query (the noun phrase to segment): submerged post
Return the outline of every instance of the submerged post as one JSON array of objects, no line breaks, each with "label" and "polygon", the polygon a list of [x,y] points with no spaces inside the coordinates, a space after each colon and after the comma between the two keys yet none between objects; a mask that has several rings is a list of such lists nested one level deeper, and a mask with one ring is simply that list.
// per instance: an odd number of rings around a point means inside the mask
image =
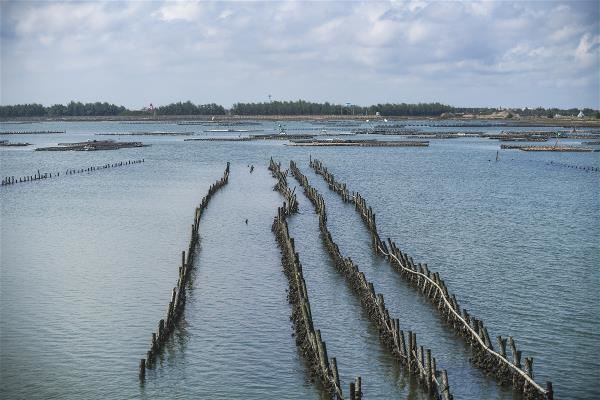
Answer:
[{"label": "submerged post", "polygon": [[139,368],[139,379],[142,381],[144,381],[145,377],[145,363],[146,365],[145,359],[141,359],[140,361]]}]

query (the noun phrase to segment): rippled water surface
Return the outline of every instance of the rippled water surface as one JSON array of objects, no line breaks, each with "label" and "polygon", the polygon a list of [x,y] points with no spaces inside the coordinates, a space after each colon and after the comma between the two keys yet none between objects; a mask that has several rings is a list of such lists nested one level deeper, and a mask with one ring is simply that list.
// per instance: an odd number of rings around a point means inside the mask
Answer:
[{"label": "rippled water surface", "polygon": [[[286,164],[292,158],[326,198],[331,233],[345,255],[351,256],[385,298],[391,315],[400,319],[401,329],[416,331],[420,344],[432,349],[439,368],[447,368],[455,399],[519,399],[469,363],[470,350],[443,322],[432,307],[379,258],[372,254],[368,233],[352,207],[343,203],[308,166],[309,155],[321,159],[351,190],[359,191],[376,211],[380,235],[391,238],[416,260],[439,272],[465,308],[486,322],[492,335],[513,336],[525,356],[533,356],[536,381],[552,380],[557,398],[592,399],[600,397],[596,382],[600,364],[600,287],[600,173],[562,167],[555,163],[600,167],[600,153],[532,153],[504,150],[495,162],[499,142],[476,138],[433,140],[427,148],[315,148],[286,146],[284,141],[223,142],[184,142],[180,136],[117,136],[113,139],[143,141],[151,147],[98,152],[37,152],[30,148],[0,148],[0,175],[25,176],[40,172],[61,172],[61,177],[0,188],[1,230],[0,389],[3,397],[18,399],[227,398],[314,399],[325,398],[296,347],[279,252],[269,226],[282,200],[266,167],[271,156]],[[362,375],[364,398],[427,398],[388,354],[356,298],[331,263],[319,236],[318,222],[311,203],[300,193],[300,213],[290,218],[290,233],[296,238],[317,329],[321,329],[330,356],[337,359],[344,391],[355,376]],[[194,209],[229,160],[232,164],[230,183],[213,198],[200,224],[201,239],[184,316],[155,368],[148,371],[144,385],[139,384],[137,365],[148,349],[152,332],[164,316],[177,276],[181,253],[187,247]],[[205,127],[170,124],[126,124],[115,122],[56,122],[1,126],[1,130],[66,130],[64,134],[1,137],[38,146],[105,138],[95,133],[166,131],[206,137]],[[144,158],[145,163],[64,177],[64,170]],[[307,122],[288,123],[289,132],[321,130]],[[272,132],[276,123],[265,122],[244,127]]]}]

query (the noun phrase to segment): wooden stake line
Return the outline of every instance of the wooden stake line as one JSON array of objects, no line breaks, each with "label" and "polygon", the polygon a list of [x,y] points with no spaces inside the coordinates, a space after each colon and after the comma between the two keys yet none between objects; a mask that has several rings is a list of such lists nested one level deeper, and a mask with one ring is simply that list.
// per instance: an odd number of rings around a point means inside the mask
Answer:
[{"label": "wooden stake line", "polygon": [[[311,159],[310,166],[317,174],[322,176],[332,190],[341,195],[344,201],[353,202],[356,209],[376,240],[375,251],[386,257],[392,264],[401,268],[401,272],[413,276],[418,288],[421,282],[424,288],[428,286],[434,290],[434,298],[427,296],[433,300],[439,296],[439,308],[445,307],[449,317],[460,323],[462,331],[466,331],[484,353],[491,357],[500,366],[504,365],[513,372],[513,386],[518,388],[523,385],[515,378],[519,376],[527,385],[534,388],[536,392],[544,398],[551,398],[553,394],[551,382],[545,389],[533,380],[532,362],[527,366],[532,369],[525,371],[521,368],[520,359],[520,351],[517,351],[511,337],[510,340],[513,351],[513,364],[508,360],[504,351],[504,356],[494,350],[487,331],[482,322],[475,319],[464,310],[463,316],[455,296],[450,294],[445,284],[439,277],[439,273],[432,273],[421,266],[415,267],[412,259],[401,252],[397,247],[394,242],[388,239],[389,249],[380,240],[375,226],[372,209],[368,207],[364,198],[358,193],[348,196],[346,185],[335,181],[334,177],[319,160]],[[501,368],[491,368],[501,380],[499,374]],[[535,395],[526,391],[530,397]]]},{"label": "wooden stake line", "polygon": [[[305,358],[309,363],[312,371],[319,379],[325,388],[329,391],[331,398],[336,399],[344,399],[340,383],[337,362],[335,357],[329,361],[326,344],[322,339],[320,330],[314,328],[307,287],[303,275],[299,255],[295,250],[294,239],[290,237],[286,219],[298,210],[295,192],[289,190],[286,177],[287,173],[283,173],[280,166],[271,159],[269,168],[278,182],[276,189],[284,195],[288,203],[279,208],[273,223],[272,228],[282,253],[282,264],[289,283],[289,291],[288,298],[292,306],[292,317],[297,336],[297,344],[301,349]],[[350,398],[354,400],[361,400],[360,388],[356,389],[357,381],[360,386],[360,376],[351,384]],[[288,206],[292,203],[296,206]]]},{"label": "wooden stake line", "polygon": [[[427,390],[432,393],[436,394],[437,398],[452,399],[451,393],[440,390],[441,383],[437,381],[435,371],[432,371],[431,360],[427,366],[424,361],[424,355],[422,346],[420,356],[416,356],[416,333],[409,336],[410,343],[408,355],[404,343],[404,334],[399,328],[399,319],[391,319],[382,294],[377,294],[372,283],[367,281],[364,273],[360,271],[350,258],[344,258],[333,240],[326,224],[324,200],[317,190],[310,185],[307,178],[301,172],[293,161],[290,161],[290,169],[292,174],[304,189],[305,193],[314,206],[319,216],[319,225],[323,242],[333,260],[336,267],[345,277],[348,284],[359,297],[363,306],[372,320],[378,328],[383,342],[395,357],[408,367],[409,371],[414,372]],[[431,353],[427,350],[430,358]]]},{"label": "wooden stake line", "polygon": [[178,279],[176,287],[172,289],[171,300],[168,305],[166,318],[159,321],[157,332],[152,334],[150,350],[147,353],[146,359],[141,359],[139,370],[139,378],[143,381],[145,377],[145,369],[153,367],[155,358],[161,351],[174,329],[176,323],[182,315],[185,306],[186,294],[185,288],[190,276],[190,271],[193,266],[195,252],[199,238],[198,230],[201,216],[213,195],[220,189],[228,183],[230,164],[228,161],[223,177],[210,186],[208,193],[203,198],[199,207],[195,208],[195,213],[187,256],[185,251],[182,251],[181,262],[181,266],[178,270]]},{"label": "wooden stake line", "polygon": [[[0,183],[0,186],[12,185],[18,183],[30,182],[47,179],[60,176],[60,172],[50,173],[42,173],[38,170],[36,174],[22,177],[17,177],[11,176],[4,177]],[[111,164],[105,164],[101,166],[94,166],[78,169],[67,169],[63,175],[69,175],[78,174],[111,168],[139,164],[145,162],[144,158],[137,160],[129,160]]]},{"label": "wooden stake line", "polygon": [[287,184],[287,175],[288,171],[281,171],[281,164],[275,163],[271,157],[270,162],[268,169],[272,172],[273,177],[275,177],[278,181],[275,186],[275,190],[279,191],[283,195],[287,202],[288,211],[291,213],[294,213],[298,211],[298,204],[296,196],[294,190],[290,190]]}]

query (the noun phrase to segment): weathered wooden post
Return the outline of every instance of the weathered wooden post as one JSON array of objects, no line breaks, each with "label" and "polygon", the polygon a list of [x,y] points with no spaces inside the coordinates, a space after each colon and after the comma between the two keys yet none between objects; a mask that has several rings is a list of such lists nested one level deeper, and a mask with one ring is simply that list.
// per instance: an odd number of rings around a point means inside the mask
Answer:
[{"label": "weathered wooden post", "polygon": [[534,379],[533,368],[533,358],[531,357],[526,357],[525,359],[526,371],[527,375],[533,379]]},{"label": "weathered wooden post", "polygon": [[500,350],[501,356],[506,359],[506,347],[507,339],[503,339],[501,336],[497,336],[497,340]]},{"label": "weathered wooden post", "polygon": [[443,369],[442,374],[442,395],[444,399],[445,400],[452,400],[452,395],[451,397],[450,390],[448,380],[447,371]]},{"label": "weathered wooden post", "polygon": [[164,319],[161,319],[159,322],[158,333],[159,345],[162,345],[162,343],[164,340],[164,333],[165,323]]},{"label": "weathered wooden post", "polygon": [[434,372],[432,369],[432,360],[431,351],[430,349],[426,349],[426,372],[427,378],[426,376],[427,385],[429,389],[430,393],[433,389],[433,382]]},{"label": "weathered wooden post", "polygon": [[546,387],[546,396],[548,400],[553,400],[553,391],[552,382],[548,381],[547,380]]},{"label": "weathered wooden post", "polygon": [[419,366],[419,376],[427,382],[425,363],[425,359],[424,348],[421,344],[418,349],[418,355],[419,353],[418,360],[420,365]]},{"label": "weathered wooden post", "polygon": [[413,357],[413,352],[412,352],[414,344],[413,343],[413,335],[412,331],[409,330],[408,333],[408,347],[407,351],[408,363],[409,370],[411,369]]},{"label": "weathered wooden post", "polygon": [[400,330],[399,332],[400,338],[401,352],[408,360],[409,365],[410,363],[410,357],[407,351],[404,333],[403,330]]},{"label": "weathered wooden post", "polygon": [[142,381],[144,381],[145,377],[145,359],[141,359],[140,361],[139,368],[139,379]]},{"label": "weathered wooden post", "polygon": [[331,360],[331,364],[333,376],[335,383],[337,387],[340,387],[339,375],[338,373],[337,362],[335,357],[334,356]]},{"label": "weathered wooden post", "polygon": [[[517,351],[516,349],[516,345],[512,336],[509,336],[508,340],[511,348],[513,360],[513,364],[519,369],[521,368],[521,361],[520,363],[521,355],[521,351]],[[517,373],[513,374],[513,386],[517,387],[518,386],[521,378]]]},{"label": "weathered wooden post", "polygon": [[360,376],[359,376],[355,378],[355,396],[356,400],[361,400],[362,398],[362,380]]}]

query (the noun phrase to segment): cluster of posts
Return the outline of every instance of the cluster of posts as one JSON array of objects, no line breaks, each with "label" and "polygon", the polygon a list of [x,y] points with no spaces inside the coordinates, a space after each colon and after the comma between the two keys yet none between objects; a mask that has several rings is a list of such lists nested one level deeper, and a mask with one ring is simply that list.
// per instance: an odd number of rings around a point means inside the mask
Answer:
[{"label": "cluster of posts", "polygon": [[[292,317],[296,333],[296,342],[305,358],[309,362],[312,374],[318,378],[333,399],[344,399],[340,383],[336,358],[328,359],[326,343],[322,340],[320,330],[314,328],[308,293],[299,258],[299,254],[295,251],[294,240],[289,234],[288,226],[286,221],[288,216],[298,211],[296,195],[287,186],[287,171],[283,172],[278,164],[271,159],[269,169],[278,181],[275,189],[282,193],[286,199],[282,207],[278,207],[278,213],[273,222],[272,229],[282,253],[282,264],[289,283],[289,292],[288,299],[292,306]],[[361,378],[357,377],[354,382],[350,382],[349,395],[349,400],[360,400],[362,396],[362,383]]]},{"label": "cluster of posts", "polygon": [[436,359],[432,357],[431,350],[417,345],[416,333],[408,330],[406,338],[404,331],[400,329],[399,319],[392,319],[385,305],[383,295],[375,291],[373,283],[368,281],[365,275],[351,259],[343,257],[327,226],[327,217],[324,199],[316,189],[312,187],[293,161],[290,161],[290,171],[303,188],[307,197],[311,200],[318,214],[322,239],[336,267],[345,277],[349,285],[358,296],[369,317],[377,327],[382,341],[390,351],[394,357],[406,367],[410,373],[414,374],[424,386],[426,390],[437,398],[446,400],[453,399],[449,389],[448,378],[446,370],[438,371],[436,365]]},{"label": "cluster of posts", "polygon": [[[113,163],[109,163],[99,166],[94,166],[78,169],[67,169],[62,175],[70,175],[86,173],[101,170],[144,163],[144,159],[139,159],[137,160],[130,160]],[[49,173],[48,172],[42,173],[38,170],[36,174],[30,176],[18,177],[11,176],[9,177],[4,177],[1,182],[1,186],[11,185],[26,182],[31,182],[48,179],[54,177],[59,177],[61,172]]]},{"label": "cluster of posts", "polygon": [[272,172],[273,177],[277,179],[277,183],[274,189],[282,194],[286,200],[290,213],[296,213],[298,210],[298,204],[297,199],[295,193],[295,189],[291,190],[288,186],[287,181],[287,171],[283,172],[280,165],[274,162],[272,158],[270,160],[269,170]]},{"label": "cluster of posts", "polygon": [[[553,399],[553,393],[552,382],[547,382],[545,389],[534,381],[533,366],[533,358],[525,358],[525,369],[521,363],[521,351],[517,351],[515,342],[512,337],[507,338],[497,337],[498,351],[495,351],[487,330],[482,321],[470,315],[466,309],[460,307],[455,295],[450,293],[439,273],[430,271],[426,264],[415,264],[412,258],[400,250],[396,244],[388,238],[386,243],[381,240],[377,230],[374,211],[367,204],[365,199],[358,193],[350,193],[346,185],[336,181],[334,177],[320,161],[310,159],[310,165],[327,183],[330,189],[338,193],[345,202],[354,203],[355,208],[360,215],[371,234],[374,251],[379,254],[383,255],[400,274],[406,280],[435,305],[449,324],[458,333],[472,346],[474,356],[473,360],[475,364],[492,374],[503,384],[511,384],[528,399]],[[511,349],[512,356],[510,360],[506,351],[507,341]]]},{"label": "cluster of posts", "polygon": [[158,326],[158,331],[152,334],[151,343],[151,347],[148,351],[145,359],[140,359],[139,372],[139,377],[142,382],[145,377],[145,372],[146,368],[152,368],[156,357],[161,351],[174,329],[176,323],[182,315],[185,306],[186,298],[186,285],[189,281],[190,277],[190,272],[193,267],[195,252],[199,239],[199,225],[201,217],[209,202],[213,195],[220,189],[228,183],[230,165],[228,161],[224,174],[220,179],[210,186],[208,193],[204,196],[199,206],[195,208],[194,222],[191,227],[191,235],[186,259],[186,252],[182,251],[181,267],[179,267],[179,274],[177,284],[173,289],[171,299],[168,306],[166,319],[160,319]]}]

